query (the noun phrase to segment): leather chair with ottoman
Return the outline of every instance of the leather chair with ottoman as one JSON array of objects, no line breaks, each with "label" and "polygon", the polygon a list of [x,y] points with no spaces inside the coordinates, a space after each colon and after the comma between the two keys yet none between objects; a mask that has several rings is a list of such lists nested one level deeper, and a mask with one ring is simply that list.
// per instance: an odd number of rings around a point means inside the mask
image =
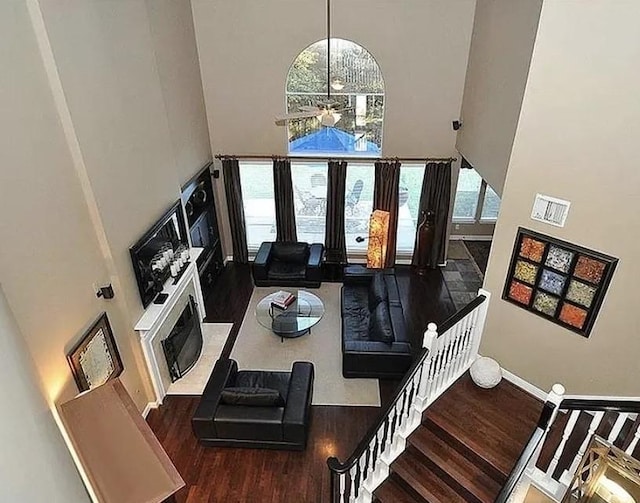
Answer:
[{"label": "leather chair with ottoman", "polygon": [[412,353],[394,271],[390,269],[384,270],[374,270],[356,266],[350,266],[345,269],[341,298],[342,330],[342,373],[345,378],[376,378],[399,379],[403,377],[412,362]]},{"label": "leather chair with ottoman", "polygon": [[320,287],[322,279],[322,271],[321,267],[323,254],[323,245],[318,243],[312,244],[301,242],[263,242],[256,256],[252,268],[255,286],[294,286],[316,288]]},{"label": "leather chair with ottoman", "polygon": [[313,364],[306,362],[294,362],[291,372],[261,371],[238,371],[237,362],[231,359],[219,359],[216,363],[198,406],[192,418],[192,429],[200,444],[207,446],[222,446],[292,450],[303,450],[306,446],[310,420],[310,412],[313,389],[314,373]]}]

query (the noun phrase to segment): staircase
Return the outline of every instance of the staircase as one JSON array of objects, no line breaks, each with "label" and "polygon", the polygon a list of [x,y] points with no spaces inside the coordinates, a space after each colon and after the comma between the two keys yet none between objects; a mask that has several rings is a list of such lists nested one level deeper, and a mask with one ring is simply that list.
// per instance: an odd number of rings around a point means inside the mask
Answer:
[{"label": "staircase", "polygon": [[619,448],[619,456],[640,456],[640,399],[632,397],[565,396],[564,386],[554,385],[543,403],[505,380],[491,390],[480,389],[473,384],[467,372],[476,358],[486,315],[489,293],[481,289],[478,297],[438,327],[430,322],[424,335],[423,348],[401,383],[395,396],[344,463],[333,457],[328,458],[331,503],[513,503],[551,501],[560,502],[568,490],[580,494],[580,484],[571,484],[594,435],[602,436],[610,449]]},{"label": "staircase", "polygon": [[391,464],[389,477],[373,493],[373,501],[379,503],[493,503],[527,441],[530,433],[535,426],[542,409],[542,403],[505,380],[493,390],[483,390],[474,385],[469,376],[465,374],[423,414],[421,425],[408,437],[404,452]]}]

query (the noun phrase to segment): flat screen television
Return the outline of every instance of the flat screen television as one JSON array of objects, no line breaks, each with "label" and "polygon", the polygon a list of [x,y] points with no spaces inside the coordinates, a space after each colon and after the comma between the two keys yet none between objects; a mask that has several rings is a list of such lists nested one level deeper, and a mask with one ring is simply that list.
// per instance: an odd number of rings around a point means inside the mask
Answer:
[{"label": "flat screen television", "polygon": [[188,246],[187,230],[180,200],[174,203],[152,227],[130,248],[130,253],[142,304],[145,308],[151,303],[158,293],[162,291],[163,286],[169,275],[169,271],[160,272],[152,269],[151,263],[162,248],[168,245],[175,250],[181,244]]}]

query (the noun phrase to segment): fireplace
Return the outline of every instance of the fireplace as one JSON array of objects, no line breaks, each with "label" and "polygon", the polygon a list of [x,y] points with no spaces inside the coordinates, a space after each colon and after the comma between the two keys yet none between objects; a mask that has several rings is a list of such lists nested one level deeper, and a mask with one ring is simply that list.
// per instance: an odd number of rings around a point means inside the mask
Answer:
[{"label": "fireplace", "polygon": [[194,298],[189,294],[189,300],[167,338],[162,341],[162,345],[170,376],[172,382],[174,382],[186,374],[196,363],[202,351],[203,341],[201,327]]}]

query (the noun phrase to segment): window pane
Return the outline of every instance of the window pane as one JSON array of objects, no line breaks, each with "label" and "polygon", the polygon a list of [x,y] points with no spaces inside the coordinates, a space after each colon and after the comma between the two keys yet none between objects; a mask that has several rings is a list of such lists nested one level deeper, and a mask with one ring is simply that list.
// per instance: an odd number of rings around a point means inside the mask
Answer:
[{"label": "window pane", "polygon": [[349,163],[347,167],[345,210],[345,232],[347,253],[365,254],[368,244],[366,239],[361,244],[356,241],[357,237],[368,237],[369,220],[373,206],[374,172],[374,164],[357,164]]},{"label": "window pane", "polygon": [[422,164],[404,164],[401,166],[399,190],[399,212],[398,219],[397,254],[412,254],[414,248],[417,222],[419,217],[418,210],[420,199],[425,166]]},{"label": "window pane", "polygon": [[294,61],[287,76],[286,91],[287,112],[292,113],[310,110],[306,107],[316,107],[317,113],[309,117],[290,120],[287,124],[290,153],[335,155],[340,154],[371,156],[379,155],[382,143],[382,135],[384,99],[384,82],[379,68],[374,58],[364,48],[353,42],[335,38],[331,38],[331,81],[329,89],[331,96],[327,97],[327,40],[321,40],[304,49]]},{"label": "window pane", "polygon": [[257,250],[263,241],[276,241],[276,226],[272,163],[268,162],[254,162],[240,161],[240,175],[242,190],[248,249]]},{"label": "window pane", "polygon": [[453,214],[453,219],[458,219],[475,220],[479,194],[482,182],[482,179],[476,171],[471,169],[460,169],[455,199]]},{"label": "window pane", "polygon": [[497,219],[499,211],[500,205],[500,199],[496,192],[488,185],[487,185],[481,216],[481,220],[493,220]]},{"label": "window pane", "polygon": [[327,189],[327,163],[297,162],[292,164],[291,168],[294,193],[294,206],[296,218],[296,229],[298,241],[302,241],[310,243],[324,243],[325,237]]}]

